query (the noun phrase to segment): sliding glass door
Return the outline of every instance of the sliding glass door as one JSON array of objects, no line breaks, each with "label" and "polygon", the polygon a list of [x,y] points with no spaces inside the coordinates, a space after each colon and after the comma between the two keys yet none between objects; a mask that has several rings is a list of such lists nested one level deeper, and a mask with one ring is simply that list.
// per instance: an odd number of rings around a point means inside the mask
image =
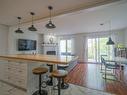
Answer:
[{"label": "sliding glass door", "polygon": [[72,40],[70,39],[66,39],[68,40],[60,40],[60,54],[63,55],[71,55],[72,53]]},{"label": "sliding glass door", "polygon": [[106,43],[108,41],[108,37],[103,37],[105,38],[92,38],[88,39],[88,62],[100,62],[100,59],[101,55],[107,55],[107,57],[112,57],[113,55],[112,51],[113,53],[113,46],[107,46]]},{"label": "sliding glass door", "polygon": [[97,39],[88,39],[88,62],[95,62],[96,61],[96,57],[95,59],[96,55],[95,51],[96,51],[95,45],[96,47],[95,40]]}]

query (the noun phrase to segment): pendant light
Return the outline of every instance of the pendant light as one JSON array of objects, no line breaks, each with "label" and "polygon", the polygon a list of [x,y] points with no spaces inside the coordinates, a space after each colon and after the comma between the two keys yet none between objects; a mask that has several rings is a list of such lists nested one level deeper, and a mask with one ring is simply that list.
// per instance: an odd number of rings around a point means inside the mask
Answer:
[{"label": "pendant light", "polygon": [[18,21],[18,29],[14,31],[16,32],[14,33],[24,33],[20,28],[20,23],[21,17],[17,17]]},{"label": "pendant light", "polygon": [[32,17],[32,25],[27,29],[30,31],[36,31],[38,30],[34,27],[33,22],[33,17],[35,14],[36,13],[30,12],[30,14]]},{"label": "pendant light", "polygon": [[[111,38],[111,33],[108,41],[106,44],[107,45],[114,45],[115,44],[113,40]],[[110,29],[110,34],[111,32],[111,20],[109,23],[110,27],[109,25]]]},{"label": "pendant light", "polygon": [[115,44],[111,38],[110,36],[109,39],[107,43],[105,44],[108,45],[114,45]]},{"label": "pendant light", "polygon": [[53,9],[53,7],[52,6],[48,6],[48,8],[50,12],[50,19],[48,24],[46,24],[46,28],[51,29],[56,28],[56,26],[52,23],[52,19],[51,16],[52,18],[51,12]]}]

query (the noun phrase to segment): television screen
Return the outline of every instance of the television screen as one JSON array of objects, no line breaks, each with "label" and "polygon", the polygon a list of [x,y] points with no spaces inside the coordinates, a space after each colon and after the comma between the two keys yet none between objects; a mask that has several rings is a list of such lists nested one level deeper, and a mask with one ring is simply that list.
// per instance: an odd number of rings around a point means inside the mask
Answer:
[{"label": "television screen", "polygon": [[18,39],[18,49],[19,51],[32,50],[36,50],[36,40],[32,40],[24,39]]}]

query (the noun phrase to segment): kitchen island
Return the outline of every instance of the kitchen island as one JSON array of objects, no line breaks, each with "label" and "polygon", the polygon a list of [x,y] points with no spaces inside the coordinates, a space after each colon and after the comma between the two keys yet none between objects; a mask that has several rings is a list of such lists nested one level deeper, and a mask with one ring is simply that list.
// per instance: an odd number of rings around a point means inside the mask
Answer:
[{"label": "kitchen island", "polygon": [[[1,62],[0,71],[1,71],[0,80],[4,82],[14,86],[25,91],[26,91],[27,95],[32,95],[33,92],[37,89],[38,85],[38,76],[32,74],[32,69],[36,67],[43,66],[48,66],[45,64],[52,64],[54,65],[54,69],[56,69],[56,65],[59,64],[68,64],[75,60],[77,60],[78,57],[70,56],[61,56],[47,55],[35,54],[37,55],[24,54],[26,55],[22,54],[19,54],[15,55],[4,55],[0,56],[0,61],[1,59],[0,64]],[[45,77],[44,78],[45,80]]]}]

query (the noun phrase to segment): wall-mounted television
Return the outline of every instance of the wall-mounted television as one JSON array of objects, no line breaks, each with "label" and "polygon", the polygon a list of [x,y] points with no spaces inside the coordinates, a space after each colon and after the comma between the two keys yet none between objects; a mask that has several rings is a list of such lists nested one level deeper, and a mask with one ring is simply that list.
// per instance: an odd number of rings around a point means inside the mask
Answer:
[{"label": "wall-mounted television", "polygon": [[18,39],[18,49],[19,51],[23,51],[36,50],[36,40],[22,39]]}]

